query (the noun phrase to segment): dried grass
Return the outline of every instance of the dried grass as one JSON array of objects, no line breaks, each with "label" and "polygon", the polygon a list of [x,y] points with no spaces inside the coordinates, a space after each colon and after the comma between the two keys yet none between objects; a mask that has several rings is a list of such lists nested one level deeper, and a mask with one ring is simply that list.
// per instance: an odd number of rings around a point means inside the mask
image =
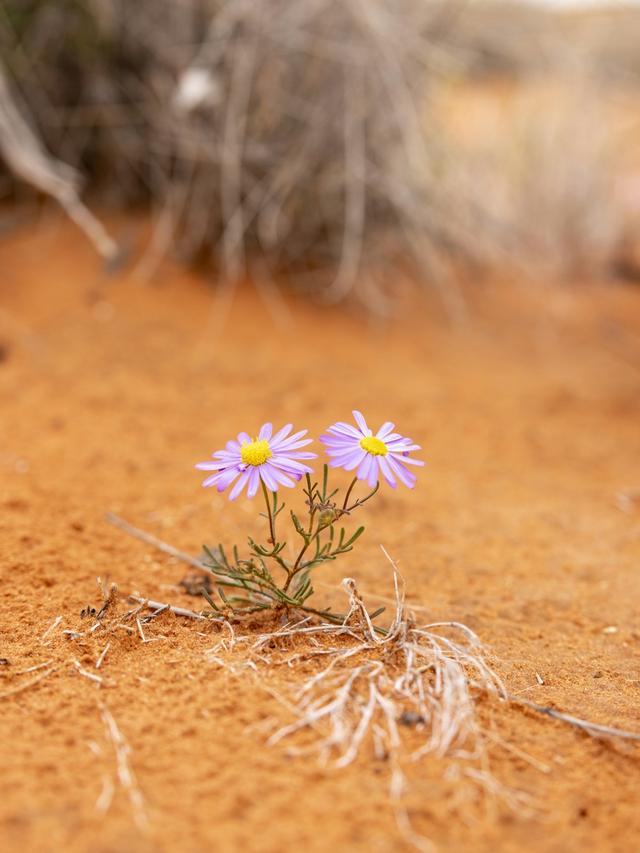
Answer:
[{"label": "dried grass", "polygon": [[[123,5],[115,0],[95,0],[86,6],[41,1],[24,14],[19,4],[9,2],[0,21],[5,60],[46,143],[59,160],[45,156],[23,119],[20,140],[0,123],[8,165],[43,190],[57,197],[100,247],[106,236],[78,216],[76,168],[91,172],[96,187],[108,185],[126,199],[151,198],[158,212],[155,235],[139,270],[148,274],[171,248],[187,259],[211,259],[232,282],[257,268],[263,280],[276,272],[296,272],[296,285],[337,302],[358,286],[371,306],[386,310],[385,283],[391,266],[415,264],[434,281],[440,281],[445,267],[443,246],[467,253],[473,236],[461,228],[446,189],[435,179],[439,158],[435,130],[428,128],[428,87],[435,78],[447,16],[444,3],[415,0],[340,3],[336,0],[268,0],[264,3],[187,0],[178,7],[168,0]],[[443,291],[451,312],[459,309],[453,291]],[[22,169],[16,155],[21,149],[33,155]],[[11,109],[7,90],[1,100]]]},{"label": "dried grass", "polygon": [[[498,803],[524,814],[537,808],[527,793],[505,786],[491,771],[491,754],[495,746],[504,749],[543,773],[550,773],[550,766],[500,736],[486,716],[478,713],[479,702],[488,697],[550,717],[591,737],[620,743],[640,741],[640,734],[588,721],[509,694],[498,674],[491,667],[478,636],[465,625],[455,622],[439,622],[419,626],[404,604],[404,584],[392,560],[394,574],[395,614],[389,629],[375,627],[352,579],[342,581],[349,600],[349,611],[342,625],[317,623],[310,615],[263,634],[238,634],[232,623],[223,623],[227,633],[205,653],[207,660],[241,678],[252,671],[261,687],[274,697],[292,719],[285,724],[269,718],[269,746],[287,742],[289,754],[300,756],[315,755],[324,763],[340,769],[352,764],[365,749],[389,769],[389,798],[399,829],[406,841],[418,850],[433,850],[433,843],[415,830],[409,812],[411,768],[427,756],[444,761],[440,782],[452,786],[453,801],[464,811],[471,805],[465,791],[465,780],[489,803]],[[286,693],[277,674],[285,667],[296,672]]]},{"label": "dried grass", "polygon": [[[273,720],[268,745],[289,741],[288,751],[295,755],[317,755],[322,762],[341,769],[354,762],[363,749],[371,750],[374,758],[383,762],[389,772],[389,798],[400,831],[407,842],[419,850],[432,850],[431,842],[414,830],[406,803],[409,767],[429,754],[447,761],[450,776],[457,787],[465,779],[484,793],[521,809],[526,802],[520,793],[505,788],[490,772],[486,736],[476,716],[477,697],[487,694],[507,697],[499,676],[488,665],[479,639],[467,626],[451,622],[418,626],[404,605],[404,585],[394,564],[395,616],[388,630],[375,627],[352,579],[342,581],[349,600],[349,611],[343,625],[317,624],[309,616],[263,634],[240,634],[227,622],[228,635],[205,653],[208,660],[238,676],[253,670],[261,686],[274,696],[293,719],[285,725]],[[290,693],[286,695],[272,687],[273,674],[285,666],[297,670]],[[300,669],[313,668],[313,674],[301,678]]]},{"label": "dried grass", "polygon": [[[146,802],[131,764],[131,748],[119,727],[113,715],[106,705],[100,704],[100,709],[107,735],[114,749],[116,764],[116,776],[129,800],[134,821],[138,829],[142,832],[148,832],[150,825]],[[115,787],[109,776],[105,776],[103,780],[103,788],[96,804],[97,811],[105,814],[112,802]]]},{"label": "dried grass", "polygon": [[389,629],[381,629],[374,626],[352,579],[344,579],[343,584],[349,598],[349,611],[343,625],[313,624],[306,618],[277,630],[258,635],[238,636],[230,624],[231,641],[223,639],[206,654],[219,662],[221,651],[232,652],[239,644],[248,647],[249,656],[266,664],[283,664],[265,653],[265,647],[280,649],[293,638],[304,638],[312,644],[302,652],[287,656],[285,662],[289,666],[316,658],[328,661],[301,685],[299,681],[292,700],[297,719],[273,733],[269,742],[274,744],[298,731],[327,725],[326,735],[304,749],[319,752],[342,768],[355,759],[365,739],[373,735],[374,750],[378,755],[395,753],[401,745],[398,722],[417,727],[424,733],[421,746],[412,752],[413,761],[431,752],[439,756],[461,752],[468,756],[479,755],[479,734],[474,707],[477,691],[506,696],[501,680],[487,664],[478,638],[468,627],[457,623],[436,623],[418,627],[404,605],[403,584],[394,566],[396,593],[396,612]]},{"label": "dried grass", "polygon": [[[624,258],[624,253],[632,249],[638,221],[637,179],[626,164],[631,112],[637,100],[619,92],[616,98],[592,77],[588,66],[579,66],[551,85],[547,81],[527,83],[509,92],[509,111],[495,109],[479,119],[485,123],[480,132],[457,140],[459,147],[458,179],[463,185],[475,180],[476,192],[482,200],[488,217],[496,225],[506,257],[515,258],[540,276],[600,279],[610,277],[621,264],[634,265],[633,257]],[[487,130],[490,118],[494,118],[494,125]]]},{"label": "dried grass", "polygon": [[[624,210],[610,193],[611,164],[616,155],[595,101],[603,98],[592,85],[588,58],[575,77],[580,81],[559,110],[528,111],[516,140],[508,131],[487,151],[471,137],[468,145],[453,140],[435,103],[446,85],[477,66],[478,52],[500,66],[500,55],[511,55],[515,31],[527,24],[515,5],[468,10],[459,0],[297,0],[237,0],[163,0],[63,2],[9,0],[0,12],[0,148],[14,173],[57,198],[106,258],[114,259],[115,244],[79,199],[79,174],[87,176],[91,191],[104,202],[150,204],[156,215],[152,239],[137,269],[148,277],[169,252],[187,261],[214,263],[229,283],[251,274],[268,293],[284,274],[295,287],[334,302],[354,295],[376,313],[388,313],[403,278],[416,276],[437,288],[451,317],[464,317],[465,309],[455,276],[467,264],[550,261],[556,270],[595,268],[605,272],[625,233]],[[575,58],[570,39],[545,19],[534,54],[525,63],[528,73],[553,69],[554,79],[564,79]]]}]

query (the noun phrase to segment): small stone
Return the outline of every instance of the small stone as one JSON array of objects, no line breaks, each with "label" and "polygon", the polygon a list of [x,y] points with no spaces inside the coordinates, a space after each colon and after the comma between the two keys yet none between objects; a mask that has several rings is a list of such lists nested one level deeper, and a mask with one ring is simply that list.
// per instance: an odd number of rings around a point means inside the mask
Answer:
[{"label": "small stone", "polygon": [[196,597],[202,596],[204,589],[207,593],[211,593],[212,589],[210,576],[195,572],[191,572],[182,579],[179,584],[188,595]]},{"label": "small stone", "polygon": [[398,720],[401,725],[410,726],[414,726],[425,721],[423,717],[419,714],[415,712],[411,711],[403,711]]}]

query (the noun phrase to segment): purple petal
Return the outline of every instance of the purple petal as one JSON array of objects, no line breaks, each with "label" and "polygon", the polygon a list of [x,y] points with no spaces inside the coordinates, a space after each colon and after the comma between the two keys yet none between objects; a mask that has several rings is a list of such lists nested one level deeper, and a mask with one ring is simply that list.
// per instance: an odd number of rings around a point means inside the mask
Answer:
[{"label": "purple petal", "polygon": [[369,436],[373,433],[369,428],[364,417],[360,411],[354,409],[352,413],[360,429],[365,436]]},{"label": "purple petal", "polygon": [[287,424],[279,430],[273,437],[270,442],[272,446],[275,446],[281,441],[290,433],[293,426],[292,424]]},{"label": "purple petal", "polygon": [[344,467],[345,470],[350,471],[357,467],[364,459],[367,455],[365,451],[361,448],[357,447],[349,450],[345,453],[333,456],[333,465],[339,467]]},{"label": "purple petal", "polygon": [[239,468],[233,468],[219,474],[216,486],[218,492],[222,492],[240,475],[241,471]]},{"label": "purple petal", "polygon": [[383,440],[393,429],[395,424],[389,422],[385,422],[380,428],[375,436]]},{"label": "purple petal", "polygon": [[221,450],[213,453],[212,456],[214,459],[229,460],[237,459],[240,457],[240,453],[232,452],[225,450]]},{"label": "purple petal", "polygon": [[404,485],[411,489],[414,487],[417,478],[412,474],[393,456],[388,456],[387,459],[392,470]]},{"label": "purple petal", "polygon": [[309,467],[301,463],[286,456],[274,455],[268,460],[271,465],[290,471],[296,471],[304,473],[312,471]]},{"label": "purple petal", "polygon": [[218,481],[220,476],[218,472],[206,478],[202,483],[202,487],[209,487],[213,485]]},{"label": "purple petal", "polygon": [[259,467],[252,467],[249,477],[247,492],[247,498],[253,498],[257,492],[260,482],[260,476]]},{"label": "purple petal", "polygon": [[379,460],[382,458],[378,456],[379,457],[372,457],[372,464],[369,471],[368,481],[368,485],[372,488],[376,485],[378,481],[379,471]]},{"label": "purple petal", "polygon": [[278,482],[287,487],[294,487],[297,482],[291,479],[284,473],[280,470],[274,467],[271,470],[272,475]]},{"label": "purple petal", "polygon": [[243,471],[234,486],[229,495],[229,500],[232,501],[238,496],[243,489],[247,482],[249,478],[250,474],[250,469],[246,469],[248,470]]},{"label": "purple petal", "polygon": [[397,483],[394,477],[386,457],[382,455],[379,459],[379,463],[380,469],[386,481],[391,487],[395,489],[397,487]]},{"label": "purple petal", "polygon": [[350,442],[350,443],[342,445],[338,447],[327,447],[325,452],[329,455],[334,456],[339,456],[352,453],[362,449],[362,448],[359,442]]},{"label": "purple petal", "polygon": [[287,442],[283,444],[282,443],[276,448],[278,452],[288,452],[292,450],[296,450],[300,448],[308,445],[312,443],[314,439],[306,439],[291,443]]},{"label": "purple petal", "polygon": [[327,432],[334,435],[350,436],[359,439],[363,436],[356,428],[349,424],[342,422],[338,422],[327,428]]},{"label": "purple petal", "polygon": [[364,457],[368,455],[366,453],[363,449],[359,448],[358,450],[353,451],[350,457],[343,466],[346,471],[351,471],[358,467],[361,463]]},{"label": "purple petal", "polygon": [[357,478],[361,480],[364,480],[368,478],[370,469],[373,459],[373,457],[369,454],[365,453],[365,455],[358,467],[356,474]]},{"label": "purple petal", "polygon": [[320,437],[320,441],[327,447],[332,447],[337,448],[358,445],[361,438],[361,436],[339,436],[325,435]]},{"label": "purple petal", "polygon": [[390,451],[401,452],[420,450],[422,446],[412,443],[410,439],[406,439],[402,441],[387,441],[385,442],[387,446]]},{"label": "purple petal", "polygon": [[266,440],[268,441],[271,437],[273,429],[273,424],[266,422],[261,428],[258,436],[259,440]]},{"label": "purple petal", "polygon": [[[287,438],[283,440],[278,443],[278,449],[281,450],[287,448],[293,449],[290,447],[301,439],[309,432],[305,429],[295,433]],[[306,439],[305,444],[311,443],[313,439]]]},{"label": "purple petal", "polygon": [[403,465],[407,465],[424,466],[426,462],[408,456],[404,454],[390,453],[390,455]]},{"label": "purple petal", "polygon": [[273,475],[273,474],[268,462],[260,466],[260,475],[266,487],[273,492],[278,491],[278,482]]},{"label": "purple petal", "polygon": [[385,444],[389,445],[391,443],[398,441],[410,441],[410,439],[407,439],[398,433],[391,433],[385,437]]},{"label": "purple petal", "polygon": [[342,465],[338,462],[336,462],[332,459],[330,459],[328,463],[329,468],[342,468]]}]

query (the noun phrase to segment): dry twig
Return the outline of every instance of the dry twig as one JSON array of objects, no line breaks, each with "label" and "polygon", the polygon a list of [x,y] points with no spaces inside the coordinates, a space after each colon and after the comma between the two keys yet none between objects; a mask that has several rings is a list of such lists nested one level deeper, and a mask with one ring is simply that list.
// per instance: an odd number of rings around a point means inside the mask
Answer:
[{"label": "dry twig", "polygon": [[203,615],[187,609],[144,598],[134,595],[130,595],[129,598],[131,601],[136,602],[148,607],[154,611],[150,617],[154,617],[167,610],[175,615],[187,618],[199,620],[204,620],[208,618]]},{"label": "dry twig", "polygon": [[[115,752],[118,780],[128,795],[135,822],[139,829],[146,832],[149,828],[149,821],[144,798],[130,763],[131,749],[118,726],[113,716],[105,704],[100,705],[102,717]],[[108,791],[100,798],[98,807],[106,811],[110,805],[111,797]]]},{"label": "dry twig", "polygon": [[70,217],[85,234],[105,261],[113,261],[118,254],[118,247],[104,227],[81,201],[78,193],[79,175],[75,170],[46,153],[42,144],[30,127],[11,94],[9,84],[2,65],[0,65],[0,153],[14,173],[40,191],[56,199]]},{"label": "dry twig", "polygon": [[0,693],[0,700],[13,696],[33,686],[48,677],[53,672],[55,668],[51,668],[42,673],[38,676],[18,686]]},{"label": "dry twig", "polygon": [[102,665],[111,645],[111,641],[106,643],[104,648],[96,661],[96,669],[99,669]]},{"label": "dry twig", "polygon": [[507,694],[506,699],[513,704],[525,707],[535,712],[552,718],[577,728],[594,738],[608,737],[640,742],[640,733],[591,722],[557,710],[549,706],[545,706]]},{"label": "dry twig", "polygon": [[160,551],[181,561],[186,563],[194,568],[198,569],[210,574],[209,569],[198,559],[166,543],[154,536],[132,525],[112,512],[108,512],[105,517],[107,521],[122,530],[129,535],[142,541]]},{"label": "dry twig", "polygon": [[62,621],[63,617],[59,615],[44,633],[41,638],[41,642],[45,643],[50,634],[55,630],[55,628],[59,626]]}]

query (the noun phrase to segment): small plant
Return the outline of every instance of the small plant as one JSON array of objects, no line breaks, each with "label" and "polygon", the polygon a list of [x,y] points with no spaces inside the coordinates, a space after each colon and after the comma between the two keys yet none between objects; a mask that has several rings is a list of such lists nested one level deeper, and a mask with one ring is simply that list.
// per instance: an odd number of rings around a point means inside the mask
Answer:
[{"label": "small plant", "polygon": [[[317,458],[317,454],[301,449],[312,443],[305,429],[291,434],[292,424],[286,425],[275,434],[270,423],[264,424],[255,439],[242,432],[223,449],[213,453],[213,461],[198,463],[197,469],[213,472],[202,482],[205,487],[215,486],[220,493],[230,488],[229,499],[234,501],[246,487],[247,497],[252,498],[261,490],[265,502],[268,533],[264,543],[248,537],[248,556],[242,556],[236,545],[228,554],[221,543],[215,548],[204,546],[206,557],[204,563],[213,574],[219,601],[204,588],[203,594],[215,613],[239,615],[275,608],[298,608],[338,623],[345,618],[326,610],[317,610],[307,604],[314,591],[310,574],[314,568],[352,550],[365,528],[360,526],[350,531],[344,525],[355,511],[376,495],[382,478],[394,489],[398,481],[412,489],[417,479],[407,466],[425,464],[408,454],[420,448],[412,440],[394,432],[394,424],[387,422],[374,435],[360,411],[353,411],[356,425],[336,422],[320,437],[330,461],[323,466],[321,478],[316,479],[312,468],[306,463]],[[282,532],[282,516],[286,504],[279,500],[279,487],[293,488],[303,480],[306,512],[303,518],[290,509],[288,532]],[[355,473],[344,493],[329,484],[329,468],[341,468]],[[366,481],[369,491],[359,498],[354,494],[358,481]],[[292,547],[288,536],[293,536],[297,543]]]}]

